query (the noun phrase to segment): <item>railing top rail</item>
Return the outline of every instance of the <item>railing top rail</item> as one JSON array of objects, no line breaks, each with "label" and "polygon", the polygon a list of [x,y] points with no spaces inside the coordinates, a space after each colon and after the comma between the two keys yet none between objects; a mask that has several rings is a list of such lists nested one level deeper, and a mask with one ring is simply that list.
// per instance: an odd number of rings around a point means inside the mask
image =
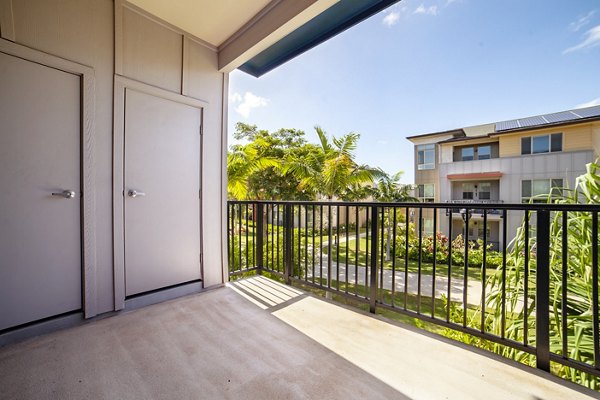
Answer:
[{"label": "railing top rail", "polygon": [[595,212],[600,212],[600,205],[586,204],[541,203],[454,203],[432,203],[410,202],[361,202],[339,201],[293,201],[271,200],[228,200],[228,204],[284,204],[314,206],[327,206],[378,207],[423,208],[430,209],[451,209],[456,208],[460,204],[461,208],[472,209],[480,209],[491,210],[495,209],[506,210],[527,210],[572,211]]}]

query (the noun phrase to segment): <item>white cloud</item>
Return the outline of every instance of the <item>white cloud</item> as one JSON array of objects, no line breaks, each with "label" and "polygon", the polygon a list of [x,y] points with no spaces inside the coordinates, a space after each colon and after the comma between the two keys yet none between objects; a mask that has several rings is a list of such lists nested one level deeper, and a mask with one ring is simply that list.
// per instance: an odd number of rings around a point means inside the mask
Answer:
[{"label": "white cloud", "polygon": [[584,16],[582,16],[575,21],[574,21],[569,24],[569,28],[573,31],[576,32],[588,24],[596,12],[596,10],[593,10]]},{"label": "white cloud", "polygon": [[577,105],[575,108],[585,108],[589,107],[596,106],[600,105],[600,97],[599,97],[588,102]]},{"label": "white cloud", "polygon": [[425,7],[422,3],[416,10],[415,8],[414,14],[421,14],[437,16],[438,7],[434,5],[433,6]]},{"label": "white cloud", "polygon": [[253,109],[267,106],[269,100],[265,98],[256,95],[250,92],[246,92],[243,97],[238,93],[234,93],[231,97],[231,101],[235,103],[240,103],[235,107],[235,111],[245,118],[248,118],[252,110]]},{"label": "white cloud", "polygon": [[395,25],[398,21],[400,17],[400,13],[395,11],[393,11],[389,13],[383,18],[383,24],[389,27]]},{"label": "white cloud", "polygon": [[238,92],[234,93],[229,97],[229,102],[231,103],[235,103],[240,102],[242,101],[242,97]]},{"label": "white cloud", "polygon": [[598,25],[586,32],[585,38],[582,42],[575,46],[568,48],[563,51],[563,54],[565,54],[594,47],[600,45],[600,25]]}]

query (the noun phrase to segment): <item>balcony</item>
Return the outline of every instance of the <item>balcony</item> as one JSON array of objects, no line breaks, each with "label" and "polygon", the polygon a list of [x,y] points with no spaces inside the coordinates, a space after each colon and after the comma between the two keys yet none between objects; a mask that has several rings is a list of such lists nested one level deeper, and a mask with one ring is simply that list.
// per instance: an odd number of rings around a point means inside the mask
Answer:
[{"label": "balcony", "polygon": [[228,398],[233,399],[356,399],[479,399],[484,390],[488,399],[530,399],[535,398],[592,399],[593,392],[564,384],[558,379],[531,369],[500,361],[496,357],[382,318],[334,304],[297,289],[260,276],[230,282],[226,287],[140,309],[0,349],[0,385],[3,399],[47,398],[166,399]]},{"label": "balcony", "polygon": [[[487,214],[489,216],[497,216],[499,217],[502,213],[502,211],[498,209],[491,209],[471,208],[478,204],[502,204],[505,202],[502,200],[482,200],[462,199],[457,200],[450,200],[445,202],[448,203],[462,205],[469,205],[469,211],[471,216],[476,217],[483,218],[483,214]],[[452,211],[454,218],[462,218],[462,214],[466,212],[466,208],[462,207],[455,207],[446,210],[446,216],[450,215],[450,210]]]},{"label": "balcony", "polygon": [[[448,215],[448,231],[438,231],[434,237],[425,234],[422,224],[425,215],[431,215],[435,227],[448,207],[447,203],[248,202],[228,203],[228,249],[231,280],[257,273],[281,280],[298,288],[325,293],[376,313],[380,312],[391,318],[406,321],[418,321],[417,326],[481,348],[533,367],[564,377],[574,377],[578,383],[598,388],[600,369],[599,327],[598,288],[598,265],[598,206],[576,204],[505,204],[494,202],[460,203],[467,216],[477,209],[484,210],[482,224],[485,233],[491,209],[520,216],[523,225],[510,233],[503,223],[499,252],[493,251],[485,235],[478,246],[466,240],[447,241],[453,236],[452,215]],[[283,224],[276,226],[267,223],[270,214],[283,214]],[[577,247],[583,231],[590,245]],[[364,224],[339,224],[340,220],[366,221]],[[396,345],[382,340],[381,345],[390,351]],[[516,238],[509,246],[508,235]],[[296,227],[291,221],[305,221]],[[360,342],[369,349],[371,344]]]}]

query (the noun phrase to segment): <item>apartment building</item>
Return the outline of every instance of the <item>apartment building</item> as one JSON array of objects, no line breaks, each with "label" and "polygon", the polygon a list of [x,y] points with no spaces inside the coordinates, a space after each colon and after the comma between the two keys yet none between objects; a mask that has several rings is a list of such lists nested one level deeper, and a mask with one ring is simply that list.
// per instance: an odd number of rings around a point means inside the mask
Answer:
[{"label": "apartment building", "polygon": [[[416,197],[425,202],[452,203],[452,238],[465,232],[464,224],[466,204],[470,207],[478,203],[519,203],[539,200],[534,196],[557,193],[558,188],[573,188],[577,177],[585,172],[586,164],[595,160],[600,153],[600,106],[564,111],[555,113],[407,137],[414,145]],[[468,234],[470,241],[486,236],[489,243],[496,247],[503,247],[503,229],[506,222],[507,243],[512,239],[523,218],[522,212],[508,212],[505,222],[501,213],[490,211],[487,217],[487,232],[483,232],[482,213],[473,208],[469,218]],[[433,211],[424,214],[420,225],[425,233],[433,233]],[[445,233],[449,232],[449,219],[438,214],[436,230]]]}]

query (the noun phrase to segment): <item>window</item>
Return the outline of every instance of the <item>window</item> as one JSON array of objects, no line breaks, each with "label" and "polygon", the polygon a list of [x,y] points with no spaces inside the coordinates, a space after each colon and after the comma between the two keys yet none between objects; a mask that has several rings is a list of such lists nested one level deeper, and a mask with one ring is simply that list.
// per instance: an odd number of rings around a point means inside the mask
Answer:
[{"label": "window", "polygon": [[562,151],[562,133],[557,133],[555,134],[547,135],[543,135],[528,137],[521,138],[521,155],[532,154],[536,154],[552,152],[557,152]]},{"label": "window", "polygon": [[[534,180],[522,180],[522,202],[526,203],[531,201],[544,203],[547,202],[547,198],[542,197],[550,195],[554,196],[562,194],[563,180],[561,179],[538,179]],[[535,197],[539,195],[539,199]]]},{"label": "window", "polygon": [[463,183],[462,186],[462,199],[466,199],[470,200],[474,199],[475,187],[475,185],[471,183]]},{"label": "window", "polygon": [[433,219],[431,218],[423,218],[422,221],[422,230],[423,234],[427,236],[429,235],[433,235],[434,228],[433,225]]},{"label": "window", "polygon": [[478,197],[481,200],[490,200],[491,198],[491,183],[487,182],[485,182],[479,184]]},{"label": "window", "polygon": [[435,144],[428,144],[426,145],[421,145],[417,146],[417,169],[422,170],[435,169]]},{"label": "window", "polygon": [[472,147],[466,147],[461,149],[461,157],[462,161],[467,161],[474,160],[474,148]]},{"label": "window", "polygon": [[489,159],[491,158],[491,147],[490,145],[487,145],[483,146],[479,146],[477,150],[478,154],[477,156],[478,160]]},{"label": "window", "polygon": [[435,197],[434,184],[422,184],[418,185],[418,190],[417,197],[423,202],[434,202]]},{"label": "window", "polygon": [[492,144],[485,144],[483,145],[462,147],[458,147],[454,149],[454,161],[464,161],[481,160],[492,159]]}]

